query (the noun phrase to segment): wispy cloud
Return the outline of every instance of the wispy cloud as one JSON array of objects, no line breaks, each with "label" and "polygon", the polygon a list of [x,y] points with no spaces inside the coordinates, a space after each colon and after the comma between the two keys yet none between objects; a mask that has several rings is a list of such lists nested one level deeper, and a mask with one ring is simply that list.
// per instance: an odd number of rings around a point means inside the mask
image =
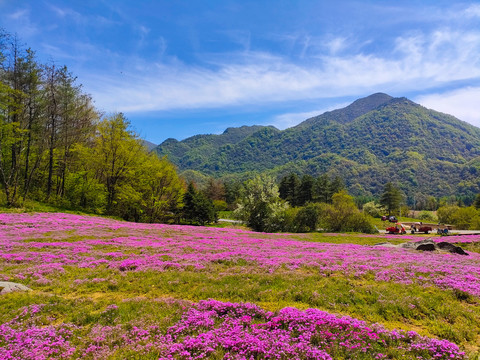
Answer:
[{"label": "wispy cloud", "polygon": [[312,111],[302,112],[288,113],[277,115],[268,123],[282,130],[293,126],[297,125],[305,120],[322,114],[329,111],[342,108],[348,105],[350,103],[339,103],[334,105]]},{"label": "wispy cloud", "polygon": [[98,103],[107,109],[126,111],[165,110],[187,108],[204,108],[253,103],[264,103],[317,98],[325,98],[349,95],[363,95],[371,91],[417,91],[431,89],[461,80],[480,78],[480,31],[463,32],[447,29],[441,29],[431,33],[397,38],[389,57],[366,53],[331,55],[309,58],[308,62],[296,63],[285,57],[257,52],[226,54],[222,57],[207,59],[210,63],[207,67],[190,67],[177,62],[169,64],[158,64],[154,67],[146,62],[135,74],[124,71],[123,77],[107,77],[96,74],[89,85]]},{"label": "wispy cloud", "polygon": [[21,27],[23,36],[28,37],[38,33],[38,29],[36,25],[31,21],[31,13],[29,7],[25,8],[19,9],[9,14],[6,14],[6,18],[7,18],[9,22],[14,23],[18,26]]},{"label": "wispy cloud", "polygon": [[29,14],[29,13],[28,9],[21,9],[17,11],[10,14],[8,17],[14,20],[18,20],[27,18]]},{"label": "wispy cloud", "polygon": [[471,18],[480,18],[480,4],[474,4],[472,5],[466,9],[464,13],[466,17]]},{"label": "wispy cloud", "polygon": [[480,87],[467,87],[443,93],[436,93],[417,97],[415,101],[424,106],[433,109],[453,115],[460,119],[468,122],[480,128]]}]

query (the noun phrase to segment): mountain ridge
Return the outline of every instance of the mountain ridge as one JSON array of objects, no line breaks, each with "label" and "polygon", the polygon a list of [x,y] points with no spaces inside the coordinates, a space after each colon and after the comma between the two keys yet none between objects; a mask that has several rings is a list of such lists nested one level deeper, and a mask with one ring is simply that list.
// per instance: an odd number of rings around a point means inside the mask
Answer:
[{"label": "mountain ridge", "polygon": [[283,130],[272,127],[248,127],[249,131],[240,131],[234,142],[221,135],[213,135],[221,138],[201,136],[196,140],[191,138],[174,144],[163,143],[156,148],[159,154],[166,155],[183,171],[190,169],[211,176],[244,179],[253,173],[267,172],[279,177],[290,171],[314,176],[324,173],[341,176],[353,194],[364,194],[377,195],[388,180],[397,181],[406,193],[418,192],[435,196],[450,195],[458,193],[471,194],[479,192],[478,177],[480,173],[480,129],[449,115],[428,109],[404,97],[395,98],[383,93],[377,93],[360,99],[341,109],[330,111],[308,119],[293,127]]}]

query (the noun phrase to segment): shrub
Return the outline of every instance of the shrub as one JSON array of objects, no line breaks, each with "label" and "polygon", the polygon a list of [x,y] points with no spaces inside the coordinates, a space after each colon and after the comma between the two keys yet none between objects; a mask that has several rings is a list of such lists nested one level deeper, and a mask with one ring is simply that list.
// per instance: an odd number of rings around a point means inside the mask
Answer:
[{"label": "shrub", "polygon": [[429,211],[422,211],[418,214],[417,218],[421,220],[434,221],[438,220],[437,219],[433,213]]},{"label": "shrub", "polygon": [[444,206],[440,207],[437,211],[437,216],[440,223],[449,224],[454,224],[454,218],[453,220],[454,214],[461,208],[455,205],[450,205],[452,206]]},{"label": "shrub", "polygon": [[471,207],[459,208],[452,216],[452,220],[453,224],[455,224],[458,229],[470,229],[475,218],[479,217],[479,213],[473,206],[469,206]]},{"label": "shrub", "polygon": [[380,217],[386,214],[386,210],[382,205],[378,204],[373,201],[372,201],[363,205],[363,212],[368,215],[374,217]]},{"label": "shrub", "polygon": [[373,233],[377,232],[376,228],[371,224],[371,217],[360,212],[356,207],[351,196],[348,195],[344,190],[332,196],[333,204],[331,205],[324,204],[320,210],[320,226],[326,230],[336,232],[355,231],[367,233]]},{"label": "shrub", "polygon": [[319,204],[309,204],[299,210],[295,217],[294,222],[296,228],[296,232],[310,232],[316,230],[319,222],[319,217],[321,208]]},{"label": "shrub", "polygon": [[299,208],[294,208],[288,207],[283,211],[283,215],[282,231],[287,232],[298,232],[298,227],[296,223],[297,219],[297,215],[301,209]]},{"label": "shrub", "polygon": [[215,211],[227,211],[228,209],[228,204],[223,200],[213,200],[213,204],[215,209]]}]

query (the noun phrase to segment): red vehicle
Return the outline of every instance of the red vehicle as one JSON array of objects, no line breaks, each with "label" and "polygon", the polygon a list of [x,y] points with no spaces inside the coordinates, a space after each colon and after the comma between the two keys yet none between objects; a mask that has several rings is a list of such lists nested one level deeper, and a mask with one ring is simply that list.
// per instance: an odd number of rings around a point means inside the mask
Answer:
[{"label": "red vehicle", "polygon": [[422,232],[426,234],[427,234],[434,229],[430,226],[426,225],[423,225],[420,221],[420,223],[413,224],[411,227],[411,232],[412,234],[416,232]]},{"label": "red vehicle", "polygon": [[398,223],[394,226],[386,228],[386,232],[390,234],[406,234],[406,231],[403,225]]}]

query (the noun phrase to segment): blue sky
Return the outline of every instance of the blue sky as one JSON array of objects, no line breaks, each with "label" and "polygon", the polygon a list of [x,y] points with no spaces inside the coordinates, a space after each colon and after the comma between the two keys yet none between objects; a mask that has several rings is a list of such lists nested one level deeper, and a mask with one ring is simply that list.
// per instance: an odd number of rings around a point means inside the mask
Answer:
[{"label": "blue sky", "polygon": [[94,100],[97,107],[106,113],[123,111],[137,132],[147,140],[158,143],[170,137],[181,139],[200,133],[219,133],[231,126],[269,124],[284,129],[325,111],[345,106],[356,99],[377,92],[384,92],[394,96],[405,96],[429,108],[448,113],[480,127],[480,1],[308,1],[263,0],[213,1],[206,0],[172,1],[83,0],[79,1],[39,0],[0,0],[0,26],[10,33],[17,33],[22,41],[35,50],[40,61],[67,65]]}]

